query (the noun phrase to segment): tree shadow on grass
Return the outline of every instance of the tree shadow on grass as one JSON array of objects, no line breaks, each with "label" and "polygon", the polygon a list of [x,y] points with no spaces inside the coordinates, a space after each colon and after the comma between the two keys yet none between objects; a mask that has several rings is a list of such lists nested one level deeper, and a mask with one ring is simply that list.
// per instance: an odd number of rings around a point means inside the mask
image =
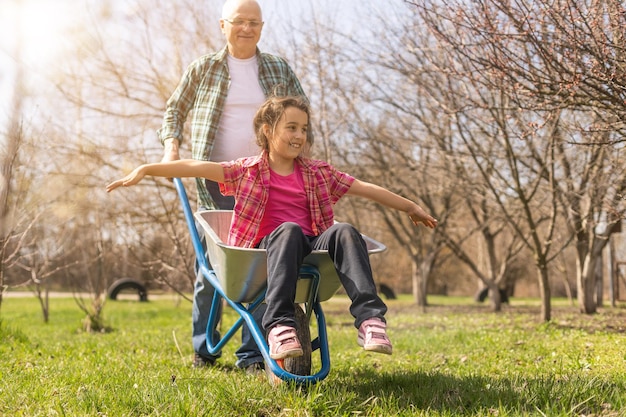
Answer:
[{"label": "tree shadow on grass", "polygon": [[388,374],[382,374],[375,371],[360,372],[357,378],[357,384],[352,387],[353,391],[358,393],[362,396],[364,401],[373,396],[379,397],[385,401],[394,401],[400,409],[426,410],[435,411],[445,414],[452,412],[476,413],[488,409],[501,407],[519,409],[521,405],[511,389],[498,388],[492,387],[492,381],[486,378],[473,376],[462,378],[455,377],[438,373],[407,372]]},{"label": "tree shadow on grass", "polygon": [[474,415],[497,415],[498,411],[505,410],[524,414],[541,412],[550,414],[555,413],[565,415],[575,411],[574,415],[588,414],[607,415],[616,415],[606,411],[619,409],[620,400],[613,395],[622,389],[609,382],[604,382],[602,387],[595,386],[594,393],[576,391],[583,383],[566,379],[550,378],[523,379],[493,378],[478,376],[456,377],[435,372],[429,373],[414,371],[387,373],[381,373],[375,370],[362,370],[355,376],[348,377],[351,391],[359,397],[355,400],[363,404],[371,402],[373,397],[396,406],[400,410],[426,411],[437,412],[443,415],[453,414]]}]

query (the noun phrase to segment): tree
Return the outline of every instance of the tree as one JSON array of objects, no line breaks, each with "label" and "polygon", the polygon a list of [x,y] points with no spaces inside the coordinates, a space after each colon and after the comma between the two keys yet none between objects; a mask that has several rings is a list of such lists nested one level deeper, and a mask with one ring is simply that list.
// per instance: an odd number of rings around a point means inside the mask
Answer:
[{"label": "tree", "polygon": [[24,149],[29,142],[30,131],[24,119],[23,109],[29,94],[24,78],[24,69],[21,57],[21,39],[18,35],[15,44],[15,56],[16,68],[8,123],[3,135],[2,147],[0,151],[0,306],[1,308],[3,291],[10,286],[9,272],[12,268],[22,265],[24,258],[24,249],[37,242],[37,237],[33,232],[46,207],[45,201],[38,198],[37,193],[32,191],[30,186],[34,180],[34,172],[21,169],[21,165],[26,161]]},{"label": "tree", "polygon": [[[204,2],[193,1],[155,6],[148,2],[138,1],[131,12],[119,19],[102,19],[90,30],[77,50],[79,59],[68,64],[63,78],[56,83],[59,100],[73,110],[67,113],[80,122],[73,124],[72,140],[66,142],[62,148],[63,156],[75,162],[57,167],[84,196],[89,196],[94,208],[98,208],[104,235],[118,245],[125,247],[126,259],[136,269],[143,269],[145,277],[165,283],[181,293],[192,288],[195,278],[193,250],[173,185],[165,180],[151,180],[132,193],[107,195],[102,189],[107,181],[139,163],[161,160],[162,149],[155,132],[160,126],[166,102],[187,65],[195,58],[214,49],[220,6],[211,7]],[[119,272],[129,265],[111,257]],[[103,7],[92,12],[97,16],[106,14],[107,10]],[[171,25],[172,20],[185,23]]]},{"label": "tree", "polygon": [[[74,284],[74,299],[79,307],[86,315],[83,321],[83,329],[88,332],[107,332],[112,329],[107,325],[103,314],[106,303],[107,277],[109,277],[115,263],[110,261],[115,257],[112,248],[112,244],[103,237],[102,232],[101,219],[99,215],[89,215],[86,221],[77,221],[77,225],[73,229],[76,241],[81,242],[82,250],[79,255],[80,257],[79,268],[70,270]],[[81,237],[80,232],[89,228],[95,228],[96,233]],[[88,298],[84,298],[86,293]]]},{"label": "tree", "polygon": [[[502,2],[488,0],[473,2],[469,8],[465,2],[445,1],[438,8],[419,2],[411,2],[421,13],[427,25],[442,43],[471,64],[469,69],[477,74],[484,74],[482,81],[486,88],[499,88],[514,107],[529,114],[526,122],[539,126],[553,126],[551,159],[555,169],[542,171],[542,175],[554,188],[554,197],[565,211],[568,228],[577,241],[578,261],[577,277],[579,305],[583,313],[595,312],[594,291],[595,287],[594,268],[597,259],[606,243],[611,227],[599,229],[598,225],[610,218],[614,221],[624,216],[623,188],[626,171],[618,158],[623,143],[625,103],[624,96],[624,31],[625,5],[609,1],[581,1],[536,2],[531,4],[520,1]],[[539,162],[543,154],[535,154]]]},{"label": "tree", "polygon": [[28,241],[28,245],[24,244],[20,245],[20,255],[15,261],[14,266],[22,269],[28,272],[30,278],[25,282],[14,286],[29,286],[39,301],[45,323],[49,323],[50,310],[49,299],[50,281],[64,271],[78,264],[78,261],[73,259],[76,252],[80,252],[81,247],[77,245],[73,235],[73,231],[63,227],[52,232],[53,236],[49,236],[50,230],[44,231],[36,229],[48,227],[50,229],[49,225],[42,221],[43,215],[33,219],[32,235],[36,237]]},{"label": "tree", "polygon": [[[14,119],[6,135],[5,147],[2,150],[0,162],[1,169],[0,178],[0,306],[1,308],[3,293],[7,287],[6,283],[6,275],[8,268],[13,262],[18,255],[17,253],[24,235],[24,231],[14,220],[15,212],[8,195],[12,185],[14,166],[22,139],[22,133],[21,128],[18,123]],[[14,114],[11,118],[19,118],[19,116]],[[19,105],[15,111],[19,114]]]},{"label": "tree", "polygon": [[[498,286],[503,284],[511,263],[521,250],[520,240],[506,226],[499,207],[486,191],[489,180],[497,176],[493,168],[486,172],[487,180],[481,176],[479,167],[464,146],[459,119],[468,116],[462,109],[467,102],[464,80],[454,78],[445,68],[449,63],[447,50],[436,45],[433,37],[420,29],[421,21],[403,9],[390,18],[389,10],[378,26],[380,33],[365,38],[376,42],[366,43],[359,39],[350,52],[355,55],[361,51],[360,90],[370,108],[376,108],[375,118],[370,116],[366,124],[379,126],[369,128],[371,134],[358,138],[369,145],[360,158],[367,158],[366,170],[373,165],[379,167],[371,176],[379,181],[383,178],[389,187],[400,187],[404,193],[413,194],[427,205],[439,218],[440,222],[432,241],[420,255],[410,254],[413,259],[419,259],[413,269],[421,272],[422,277],[415,280],[415,294],[418,304],[425,304],[427,273],[433,266],[433,255],[438,254],[444,244],[491,290],[493,309],[499,312],[501,303]],[[485,142],[485,159],[492,157],[496,142],[482,130],[475,130],[474,137]],[[484,247],[485,261],[482,265],[477,247]],[[405,239],[401,239],[405,248],[412,247]],[[405,232],[406,228],[400,228],[396,236]],[[402,222],[393,221],[389,224],[401,225]]]}]

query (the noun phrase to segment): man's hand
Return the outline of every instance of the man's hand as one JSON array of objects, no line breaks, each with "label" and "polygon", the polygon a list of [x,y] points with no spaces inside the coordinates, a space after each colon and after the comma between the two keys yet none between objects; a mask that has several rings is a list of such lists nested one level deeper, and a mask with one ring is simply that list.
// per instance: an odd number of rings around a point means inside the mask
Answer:
[{"label": "man's hand", "polygon": [[[179,149],[179,140],[172,138],[164,140],[164,154],[161,162],[167,162],[176,160],[180,160]],[[168,178],[168,180],[172,181],[172,178]]]},{"label": "man's hand", "polygon": [[179,152],[179,140],[172,138],[164,140],[164,154],[161,162],[167,162],[180,159]]}]

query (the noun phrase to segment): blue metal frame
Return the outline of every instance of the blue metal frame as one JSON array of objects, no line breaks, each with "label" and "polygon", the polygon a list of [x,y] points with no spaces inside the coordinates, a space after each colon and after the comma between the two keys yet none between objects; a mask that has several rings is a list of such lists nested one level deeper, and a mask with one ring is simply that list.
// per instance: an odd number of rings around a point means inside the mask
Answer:
[{"label": "blue metal frame", "polygon": [[[214,354],[218,353],[233,336],[245,321],[268,367],[281,380],[294,382],[298,384],[312,384],[324,379],[330,372],[330,358],[325,317],[320,303],[317,299],[317,290],[319,286],[320,274],[316,267],[308,265],[303,265],[300,271],[299,279],[312,279],[311,292],[306,307],[307,318],[314,312],[317,320],[318,337],[312,340],[312,351],[319,350],[321,363],[319,371],[313,375],[298,375],[288,372],[280,367],[275,360],[271,359],[269,353],[269,348],[261,330],[254,319],[252,313],[265,299],[265,290],[260,294],[255,301],[247,307],[226,297],[215,273],[211,268],[201,241],[190,204],[184,186],[179,178],[174,178],[173,181],[179,196],[192,241],[198,266],[205,279],[215,288],[215,294],[208,319],[206,343],[209,353]],[[223,336],[217,344],[213,339],[213,332],[209,330],[214,328],[216,321],[219,320],[218,313],[222,298],[241,316]]]}]

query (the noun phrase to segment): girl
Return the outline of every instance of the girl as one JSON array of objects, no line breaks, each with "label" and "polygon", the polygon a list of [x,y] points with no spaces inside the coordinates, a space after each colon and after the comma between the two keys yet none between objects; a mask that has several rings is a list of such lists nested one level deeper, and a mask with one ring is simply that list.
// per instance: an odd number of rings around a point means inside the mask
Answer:
[{"label": "girl", "polygon": [[334,223],[332,206],[345,194],[364,197],[389,207],[406,212],[414,224],[433,228],[438,224],[436,220],[415,203],[379,186],[356,179],[322,161],[310,159],[305,156],[311,144],[306,142],[310,111],[307,102],[301,97],[272,97],[265,102],[255,115],[254,124],[258,145],[263,149],[260,155],[223,163],[193,160],[182,160],[141,165],[125,177],[108,185],[108,193],[118,187],[135,185],[146,175],[165,177],[201,177],[220,183],[220,191],[225,195],[235,197],[234,214],[228,240],[230,246],[266,248],[268,272],[266,299],[267,309],[263,318],[263,326],[267,332],[270,355],[273,359],[301,356],[303,352],[295,331],[294,302],[298,272],[304,257],[314,250],[327,250],[334,264],[343,286],[351,300],[350,312],[355,318],[355,326],[358,330],[357,343],[368,351],[392,354],[392,345],[387,336],[385,316],[387,307],[377,293],[372,274],[366,245],[358,231],[347,223]]}]

